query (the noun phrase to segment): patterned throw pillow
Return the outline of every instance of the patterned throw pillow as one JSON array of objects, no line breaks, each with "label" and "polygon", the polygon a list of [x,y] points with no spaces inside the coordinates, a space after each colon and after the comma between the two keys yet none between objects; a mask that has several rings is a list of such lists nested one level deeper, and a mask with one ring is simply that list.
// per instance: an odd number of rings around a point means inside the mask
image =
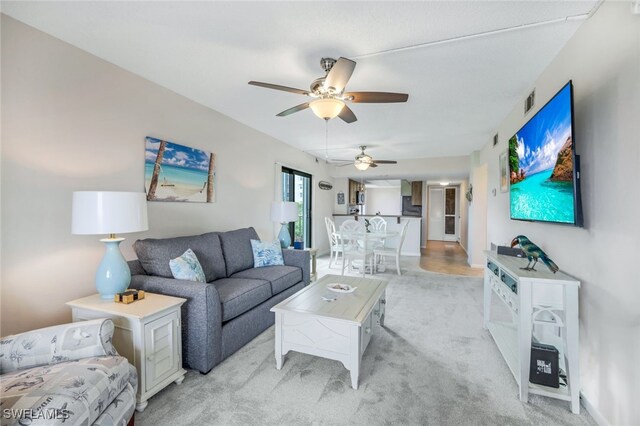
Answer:
[{"label": "patterned throw pillow", "polygon": [[281,246],[278,240],[271,242],[260,242],[262,241],[252,239],[251,242],[254,260],[254,267],[257,268],[267,266],[284,265],[284,263]]},{"label": "patterned throw pillow", "polygon": [[205,283],[206,281],[204,272],[195,254],[191,249],[187,249],[181,256],[170,260],[170,267],[172,274],[175,279],[187,280]]}]

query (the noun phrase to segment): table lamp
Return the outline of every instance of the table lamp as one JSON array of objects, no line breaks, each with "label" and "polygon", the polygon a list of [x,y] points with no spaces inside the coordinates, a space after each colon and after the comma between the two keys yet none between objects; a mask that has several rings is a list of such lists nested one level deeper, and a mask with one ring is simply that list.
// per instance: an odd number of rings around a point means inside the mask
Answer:
[{"label": "table lamp", "polygon": [[278,236],[282,248],[288,248],[291,244],[291,237],[288,228],[288,223],[297,221],[298,217],[298,208],[297,203],[286,201],[276,201],[272,203],[271,214],[272,220],[281,224],[282,226]]},{"label": "table lamp", "polygon": [[115,294],[125,291],[129,286],[131,279],[131,274],[127,263],[121,253],[119,247],[124,238],[117,238],[115,234],[143,231],[148,230],[146,194],[134,192],[83,191],[73,192],[72,215],[72,234],[86,235],[109,234],[108,238],[100,239],[106,245],[106,252],[96,273],[96,287],[102,298],[113,300]]}]

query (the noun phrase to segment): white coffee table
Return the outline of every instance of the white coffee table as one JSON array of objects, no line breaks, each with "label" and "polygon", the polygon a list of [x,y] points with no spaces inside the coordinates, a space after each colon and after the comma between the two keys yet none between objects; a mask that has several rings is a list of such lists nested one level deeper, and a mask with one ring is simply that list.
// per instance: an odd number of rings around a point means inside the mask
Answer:
[{"label": "white coffee table", "polygon": [[[361,359],[374,331],[384,323],[386,281],[379,279],[349,277],[334,275],[326,275],[318,281],[306,287],[283,301],[270,310],[275,313],[275,347],[276,369],[281,369],[286,354],[291,350],[339,361],[350,371],[352,387],[357,390]],[[349,284],[358,288],[352,293],[345,294],[331,292],[326,286],[331,283]],[[329,293],[337,295],[337,300],[330,302],[323,300],[322,296]]]}]

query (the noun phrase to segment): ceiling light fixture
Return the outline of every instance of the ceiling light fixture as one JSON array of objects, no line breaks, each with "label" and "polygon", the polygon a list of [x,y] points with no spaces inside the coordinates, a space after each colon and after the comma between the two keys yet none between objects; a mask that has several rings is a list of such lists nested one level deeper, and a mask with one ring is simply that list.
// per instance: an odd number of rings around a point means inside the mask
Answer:
[{"label": "ceiling light fixture", "polygon": [[445,186],[449,185],[450,182],[446,181],[444,182],[440,182],[440,184],[441,186]]},{"label": "ceiling light fixture", "polygon": [[318,117],[326,120],[334,118],[341,112],[345,105],[341,100],[333,98],[321,98],[313,101],[309,104],[310,107],[314,113]]},{"label": "ceiling light fixture", "polygon": [[360,154],[356,159],[354,163],[355,167],[359,170],[364,171],[368,169],[372,163],[372,157],[369,157],[371,156],[364,154]]}]

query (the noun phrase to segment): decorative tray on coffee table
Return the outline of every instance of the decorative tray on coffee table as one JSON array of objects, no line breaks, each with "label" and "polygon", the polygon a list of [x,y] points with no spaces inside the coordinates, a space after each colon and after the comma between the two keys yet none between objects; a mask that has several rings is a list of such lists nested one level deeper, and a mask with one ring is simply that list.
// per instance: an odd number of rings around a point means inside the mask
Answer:
[{"label": "decorative tray on coffee table", "polygon": [[338,293],[350,293],[354,292],[357,288],[358,287],[354,287],[347,284],[335,283],[329,283],[331,284],[327,284],[327,289]]}]

